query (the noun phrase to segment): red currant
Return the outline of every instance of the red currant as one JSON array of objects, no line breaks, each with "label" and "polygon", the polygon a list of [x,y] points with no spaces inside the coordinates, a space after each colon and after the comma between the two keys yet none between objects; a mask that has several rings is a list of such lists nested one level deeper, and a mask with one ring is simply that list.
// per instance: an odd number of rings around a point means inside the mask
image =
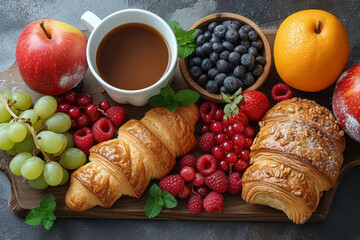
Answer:
[{"label": "red currant", "polygon": [[242,134],[235,134],[232,138],[232,142],[235,146],[239,147],[243,147],[243,146],[245,142],[245,136]]},{"label": "red currant", "polygon": [[186,199],[190,196],[191,192],[190,188],[188,188],[190,187],[185,185],[183,190],[177,195],[180,199]]},{"label": "red currant", "polygon": [[225,127],[230,125],[230,123],[228,119],[227,120],[223,119],[222,120],[223,127],[224,125]]},{"label": "red currant", "polygon": [[100,109],[105,111],[109,109],[111,106],[109,102],[105,100],[104,100],[99,103],[99,107]]},{"label": "red currant", "polygon": [[203,120],[206,124],[210,124],[213,120],[213,117],[209,114],[208,114],[204,116]]},{"label": "red currant", "polygon": [[90,122],[90,119],[88,115],[84,114],[82,114],[77,120],[76,118],[76,122],[78,126],[83,127],[88,126]]},{"label": "red currant", "polygon": [[243,133],[245,129],[244,123],[243,125],[240,121],[239,123],[234,123],[232,126],[235,132],[238,133]]},{"label": "red currant", "polygon": [[228,140],[224,142],[221,144],[221,148],[222,147],[224,151],[229,152],[232,150],[233,146],[232,142]]},{"label": "red currant", "polygon": [[71,90],[65,93],[65,101],[70,104],[74,104],[76,101],[76,92],[73,90]]},{"label": "red currant", "polygon": [[86,107],[87,105],[92,103],[93,101],[93,100],[92,96],[86,93],[85,93],[81,94],[81,95],[77,97],[77,103],[79,106]]},{"label": "red currant", "polygon": [[222,123],[218,121],[215,121],[211,123],[210,127],[210,131],[211,131],[216,134],[223,132],[223,127]]},{"label": "red currant", "polygon": [[192,182],[193,186],[198,187],[202,187],[205,183],[205,178],[201,173],[197,172],[195,174],[195,178]]},{"label": "red currant", "polygon": [[251,125],[247,125],[245,128],[244,134],[247,138],[248,137],[252,138],[255,134],[255,130]]},{"label": "red currant", "polygon": [[194,168],[187,166],[183,167],[180,171],[180,175],[183,179],[186,183],[187,182],[191,181],[195,179],[195,172]]},{"label": "red currant", "polygon": [[58,107],[61,103],[65,102],[65,96],[63,95],[58,95],[56,98],[57,103]]},{"label": "red currant", "polygon": [[249,165],[247,161],[240,159],[238,159],[233,165],[233,168],[234,166],[235,170],[240,171],[245,170]]},{"label": "red currant", "polygon": [[227,137],[225,133],[220,133],[216,135],[215,138],[215,142],[220,145],[221,144],[227,140]]},{"label": "red currant", "polygon": [[219,146],[215,146],[212,148],[212,152],[211,153],[213,157],[217,160],[220,160],[224,158],[225,154],[224,150]]},{"label": "red currant", "polygon": [[90,116],[90,115],[94,115],[98,113],[97,107],[93,104],[88,104],[85,109],[86,114]]},{"label": "red currant", "polygon": [[72,118],[71,123],[71,129],[75,129],[73,130],[78,129],[78,126],[74,118],[73,120]]},{"label": "red currant", "polygon": [[248,149],[252,146],[253,140],[252,138],[248,137],[245,138],[244,148],[248,148]]},{"label": "red currant", "polygon": [[218,168],[222,171],[226,173],[230,171],[230,164],[224,160],[220,160],[222,161],[219,161],[218,166]]},{"label": "red currant", "polygon": [[248,149],[243,149],[240,153],[240,158],[244,160],[248,161],[250,157],[249,155],[250,153]]},{"label": "red currant", "polygon": [[95,114],[88,115],[90,119],[91,124],[93,124],[98,120],[100,119],[102,115],[98,112]]},{"label": "red currant", "polygon": [[214,119],[218,121],[221,121],[222,120],[224,115],[224,111],[221,109],[217,109],[215,113]]},{"label": "red currant", "polygon": [[198,187],[195,191],[200,197],[205,198],[207,196],[208,192],[207,188],[205,187]]},{"label": "red currant", "polygon": [[229,138],[232,138],[236,133],[232,125],[228,125],[230,126],[227,126],[226,131],[226,133]]},{"label": "red currant", "polygon": [[65,102],[63,103],[62,103],[59,105],[57,110],[60,112],[66,113],[66,115],[71,107],[71,105]]},{"label": "red currant", "polygon": [[242,145],[241,147],[239,147],[235,145],[234,144],[233,150],[235,154],[240,155],[240,154],[243,149]]},{"label": "red currant", "polygon": [[71,119],[77,119],[81,116],[81,112],[79,108],[76,106],[72,106],[68,111],[68,115],[69,115]]},{"label": "red currant", "polygon": [[200,129],[201,134],[202,134],[206,133],[210,131],[210,126],[206,124],[203,124]]},{"label": "red currant", "polygon": [[237,158],[237,155],[233,152],[229,152],[231,153],[227,153],[225,159],[225,161],[229,163],[233,163],[236,162]]}]

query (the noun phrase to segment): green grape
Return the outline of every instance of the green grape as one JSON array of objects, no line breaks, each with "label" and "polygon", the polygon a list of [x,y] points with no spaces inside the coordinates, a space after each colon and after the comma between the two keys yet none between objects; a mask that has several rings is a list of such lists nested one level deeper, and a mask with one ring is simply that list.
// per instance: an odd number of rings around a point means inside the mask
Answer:
[{"label": "green grape", "polygon": [[64,168],[62,168],[63,172],[63,177],[61,182],[60,185],[62,185],[66,183],[67,183],[67,182],[69,179],[69,175],[68,171]]},{"label": "green grape", "polygon": [[42,190],[48,187],[49,185],[45,180],[43,172],[39,177],[33,180],[28,180],[30,185],[31,185],[31,187],[38,190]]},{"label": "green grape", "polygon": [[6,153],[12,156],[15,156],[19,153],[16,151],[15,144],[14,147],[9,150],[6,151]]},{"label": "green grape", "polygon": [[17,92],[13,94],[12,95],[12,100],[14,104],[13,105],[14,108],[20,110],[25,110],[29,109],[32,103],[32,101],[31,97],[28,93],[24,92]]},{"label": "green grape", "polygon": [[71,126],[71,121],[70,117],[66,114],[61,112],[56,112],[58,113],[55,113],[48,118],[45,123],[47,125],[47,129],[54,132],[61,133],[65,132],[69,130]]},{"label": "green grape", "polygon": [[46,119],[54,113],[56,113],[55,112],[57,108],[57,103],[54,97],[50,96],[43,96],[35,103],[34,107],[35,113],[36,111],[37,116],[39,116],[44,120]]},{"label": "green grape", "polygon": [[40,119],[33,125],[33,129],[36,131],[38,131],[43,125],[43,121]]},{"label": "green grape", "polygon": [[62,146],[63,141],[61,137],[55,133],[50,131],[43,131],[38,134],[38,142],[41,150],[51,154],[54,154],[60,151],[63,145]]},{"label": "green grape", "polygon": [[25,110],[25,111],[21,113],[19,117],[22,118],[29,120],[33,126],[36,122],[37,118],[37,116],[34,110],[32,109],[28,109],[30,110]]},{"label": "green grape", "polygon": [[7,136],[11,141],[16,142],[20,142],[24,140],[27,135],[27,128],[23,123],[17,122],[13,122],[9,124],[7,131]]},{"label": "green grape", "polygon": [[62,140],[62,147],[60,151],[54,154],[54,156],[60,156],[65,149],[66,149],[67,145],[67,140],[66,136],[62,134],[58,134],[58,136],[60,136]]},{"label": "green grape", "polygon": [[27,135],[27,137],[21,142],[15,144],[15,147],[16,151],[20,153],[24,152],[33,153],[34,149],[34,141],[31,135]]},{"label": "green grape", "polygon": [[10,105],[12,101],[11,102],[12,98],[12,94],[11,91],[5,89],[0,91],[0,95],[2,95],[8,102],[10,99],[10,103],[9,101]]},{"label": "green grape", "polygon": [[27,159],[31,158],[33,156],[29,153],[24,152],[16,155],[11,161],[9,165],[10,170],[13,174],[21,176],[21,168],[24,163]]},{"label": "green grape", "polygon": [[21,167],[21,173],[23,177],[29,180],[33,180],[39,177],[42,173],[44,169],[44,161],[42,160],[38,157],[31,157],[26,160],[25,161]]},{"label": "green grape", "polygon": [[8,150],[12,149],[14,147],[15,143],[8,138],[7,135],[7,129],[8,131],[7,127],[4,127],[4,126],[0,128],[0,149],[5,150],[5,151]]},{"label": "green grape", "polygon": [[64,168],[69,169],[76,169],[85,164],[86,160],[86,156],[80,149],[74,148],[67,148],[60,157],[60,163]]},{"label": "green grape", "polygon": [[3,123],[7,121],[11,118],[11,115],[3,105],[0,101],[0,123]]},{"label": "green grape", "polygon": [[56,186],[60,184],[63,178],[63,171],[61,165],[58,163],[53,161],[45,164],[44,169],[44,176],[45,180],[48,184],[52,186]]},{"label": "green grape", "polygon": [[67,140],[67,148],[71,148],[74,147],[74,142],[72,134],[71,134],[67,132],[65,132],[61,134],[64,134],[66,136]]}]

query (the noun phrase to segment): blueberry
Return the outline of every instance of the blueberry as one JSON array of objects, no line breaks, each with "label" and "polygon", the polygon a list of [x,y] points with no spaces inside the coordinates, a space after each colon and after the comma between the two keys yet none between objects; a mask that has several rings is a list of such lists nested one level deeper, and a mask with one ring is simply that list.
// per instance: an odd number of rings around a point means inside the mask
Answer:
[{"label": "blueberry", "polygon": [[244,84],[246,88],[249,87],[254,84],[255,79],[254,78],[253,74],[251,72],[247,72],[245,75],[244,80]]},{"label": "blueberry", "polygon": [[228,60],[228,59],[230,52],[227,50],[225,50],[221,52],[220,55],[220,59]]},{"label": "blueberry", "polygon": [[213,52],[212,53],[211,52],[209,57],[211,61],[212,59],[213,62],[217,62],[219,59],[219,53]]},{"label": "blueberry", "polygon": [[239,83],[238,79],[232,76],[229,76],[224,79],[224,86],[229,93],[232,93],[236,91],[239,87]]},{"label": "blueberry", "polygon": [[254,29],[249,25],[244,25],[240,28],[242,29],[247,33],[248,33]]},{"label": "blueberry", "polygon": [[216,37],[220,38],[224,38],[226,30],[225,26],[221,24],[222,25],[217,25],[214,30],[214,33]]},{"label": "blueberry", "polygon": [[201,65],[201,69],[203,72],[207,72],[209,69],[213,67],[213,62],[208,58],[204,59],[203,58]]},{"label": "blueberry", "polygon": [[208,76],[205,74],[201,74],[197,81],[197,82],[200,86],[204,87],[208,81]]},{"label": "blueberry", "polygon": [[241,64],[244,66],[249,67],[247,66],[252,66],[254,63],[255,59],[253,55],[251,54],[247,54],[249,53],[242,55],[241,58]]},{"label": "blueberry", "polygon": [[257,33],[254,31],[250,31],[248,34],[249,40],[253,41],[257,39]]},{"label": "blueberry", "polygon": [[245,32],[241,27],[239,31],[238,29],[238,32],[240,40],[247,40],[248,39],[248,35],[247,32]]},{"label": "blueberry", "polygon": [[242,80],[238,79],[237,79],[239,86],[238,88],[240,88],[244,89],[244,82]]},{"label": "blueberry", "polygon": [[212,48],[214,52],[218,53],[222,52],[224,47],[223,46],[220,42],[216,42],[212,44]]},{"label": "blueberry", "polygon": [[221,86],[219,91],[225,93],[225,94],[228,93],[225,87],[223,86]]},{"label": "blueberry", "polygon": [[254,47],[249,47],[248,49],[248,53],[254,55],[252,56],[256,57],[258,53],[258,50]]},{"label": "blueberry", "polygon": [[253,72],[254,76],[259,77],[263,72],[263,67],[260,65],[256,65],[254,68]]},{"label": "blueberry", "polygon": [[195,51],[196,56],[201,58],[205,56],[205,52],[202,47],[203,46],[200,46],[196,48]]},{"label": "blueberry", "polygon": [[234,49],[234,44],[228,41],[224,41],[222,44],[225,49],[229,51],[233,51]]},{"label": "blueberry", "polygon": [[201,69],[199,68],[201,67],[196,66],[192,66],[194,67],[190,68],[190,72],[189,70],[190,76],[194,79],[198,79],[198,78],[202,73]]},{"label": "blueberry", "polygon": [[222,86],[225,78],[227,77],[227,74],[223,73],[220,73],[216,75],[214,79],[218,84],[218,85]]},{"label": "blueberry", "polygon": [[214,36],[209,40],[209,43],[213,43],[212,44],[216,42],[220,42],[220,39],[218,37]]},{"label": "blueberry", "polygon": [[235,51],[234,51],[230,53],[229,56],[229,62],[236,65],[240,64],[240,60],[241,56],[240,53],[239,53]]},{"label": "blueberry", "polygon": [[231,23],[231,21],[229,20],[227,20],[225,21],[221,24],[225,26],[226,29]]},{"label": "blueberry", "polygon": [[237,24],[232,23],[228,25],[227,29],[230,30],[236,30],[236,31],[241,27]]},{"label": "blueberry", "polygon": [[196,42],[197,46],[202,46],[206,41],[206,39],[204,35],[203,34],[199,35],[196,39]]},{"label": "blueberry", "polygon": [[255,65],[251,65],[246,67],[247,72],[252,72],[254,69]]},{"label": "blueberry", "polygon": [[232,73],[236,66],[236,65],[232,63],[228,63],[229,67],[229,71],[231,72],[229,75],[229,76],[234,74]]},{"label": "blueberry", "polygon": [[200,66],[202,61],[202,59],[198,57],[193,57],[195,58],[191,58],[188,63],[189,68],[193,67],[194,66]]},{"label": "blueberry", "polygon": [[236,30],[235,29],[231,29],[227,31],[225,35],[226,40],[232,43],[234,43],[238,40],[239,36]]},{"label": "blueberry", "polygon": [[216,63],[216,68],[220,71],[218,72],[222,72],[225,73],[229,71],[229,69],[228,62],[222,59],[219,59]]},{"label": "blueberry", "polygon": [[261,50],[263,46],[263,44],[261,40],[259,39],[256,40],[251,42],[251,46],[257,48],[259,50]]},{"label": "blueberry", "polygon": [[206,54],[210,54],[211,53],[213,49],[212,48],[212,44],[208,42],[207,42],[203,44],[202,47],[202,48],[205,53]]},{"label": "blueberry", "polygon": [[239,54],[243,54],[247,53],[247,48],[245,46],[241,45],[237,45],[234,49],[234,51],[241,53]]},{"label": "blueberry", "polygon": [[246,68],[244,66],[240,65],[236,66],[233,72],[235,77],[239,78],[243,78],[246,72]]},{"label": "blueberry", "polygon": [[255,62],[259,64],[264,65],[266,61],[264,57],[262,56],[258,56],[257,58],[256,56]]},{"label": "blueberry", "polygon": [[214,79],[217,74],[219,74],[219,72],[217,68],[214,67],[210,69],[207,73],[207,74],[210,79]]},{"label": "blueberry", "polygon": [[211,39],[212,35],[213,34],[209,31],[207,31],[204,33],[204,38],[205,36],[207,42],[208,41]]},{"label": "blueberry", "polygon": [[208,26],[208,30],[211,32],[213,32],[215,27],[219,24],[218,23],[214,21],[215,22],[211,22]]},{"label": "blueberry", "polygon": [[241,27],[241,23],[239,21],[235,20],[234,20],[232,21],[231,22],[231,23],[239,26],[240,27]]},{"label": "blueberry", "polygon": [[208,92],[216,94],[217,92],[218,94],[219,86],[214,80],[209,80],[206,85],[205,88]]},{"label": "blueberry", "polygon": [[196,38],[198,38],[198,36],[203,34],[203,33],[202,29],[197,28],[196,31],[197,31]]},{"label": "blueberry", "polygon": [[243,40],[239,42],[241,43],[240,44],[246,47],[247,48],[251,47],[250,46],[250,42],[247,40]]}]

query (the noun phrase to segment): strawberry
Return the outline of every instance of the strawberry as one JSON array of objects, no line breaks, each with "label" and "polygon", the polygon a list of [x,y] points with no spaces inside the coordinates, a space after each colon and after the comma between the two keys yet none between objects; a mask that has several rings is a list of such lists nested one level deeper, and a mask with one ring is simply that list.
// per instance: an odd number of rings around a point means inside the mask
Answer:
[{"label": "strawberry", "polygon": [[245,92],[241,95],[245,98],[244,99],[238,106],[249,118],[252,121],[260,121],[265,114],[269,109],[269,102],[266,96],[261,92],[254,90],[250,90]]}]

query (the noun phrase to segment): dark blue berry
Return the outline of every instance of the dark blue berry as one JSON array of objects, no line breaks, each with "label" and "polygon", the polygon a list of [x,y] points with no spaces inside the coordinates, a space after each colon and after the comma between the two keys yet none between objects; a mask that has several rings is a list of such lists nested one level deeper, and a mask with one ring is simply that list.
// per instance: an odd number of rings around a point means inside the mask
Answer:
[{"label": "dark blue berry", "polygon": [[208,76],[206,74],[202,74],[197,80],[197,82],[200,86],[205,87],[205,86],[208,81]]},{"label": "dark blue berry", "polygon": [[219,59],[216,63],[216,68],[220,71],[218,72],[222,72],[225,73],[229,71],[229,69],[228,62],[222,59]]},{"label": "dark blue berry", "polygon": [[231,72],[229,75],[229,76],[232,75],[233,70],[235,69],[236,65],[232,63],[228,63],[229,67],[229,71]]},{"label": "dark blue berry", "polygon": [[255,80],[253,74],[251,72],[247,72],[245,75],[244,79],[243,79],[245,87],[247,88],[253,85]]},{"label": "dark blue berry", "polygon": [[234,44],[228,41],[224,41],[222,44],[224,48],[225,49],[229,51],[233,51],[234,49]]},{"label": "dark blue berry", "polygon": [[229,76],[224,79],[224,86],[229,93],[232,93],[236,91],[239,87],[239,83],[238,79],[232,76]]},{"label": "dark blue berry", "polygon": [[218,94],[219,89],[219,85],[213,80],[209,80],[206,84],[205,88],[208,92],[216,94],[217,92]]},{"label": "dark blue berry", "polygon": [[246,68],[248,72],[252,72],[254,69],[255,65],[249,65],[251,66],[247,66]]},{"label": "dark blue berry", "polygon": [[201,69],[203,72],[207,72],[209,69],[213,67],[213,62],[208,58],[204,59],[203,58],[201,65]]},{"label": "dark blue berry", "polygon": [[193,57],[195,58],[191,58],[188,63],[189,68],[193,67],[194,66],[200,66],[202,61],[202,59],[198,57]]},{"label": "dark blue berry", "polygon": [[257,39],[257,33],[254,31],[250,31],[248,34],[249,40],[253,41]]},{"label": "dark blue berry", "polygon": [[220,59],[228,60],[228,59],[230,52],[227,50],[225,50],[221,52],[220,55]]},{"label": "dark blue berry", "polygon": [[218,37],[214,36],[209,40],[209,43],[213,43],[212,44],[216,42],[220,42],[220,39]]},{"label": "dark blue berry", "polygon": [[263,72],[263,67],[260,65],[256,65],[253,70],[253,72],[254,76],[259,77]]},{"label": "dark blue berry", "polygon": [[198,38],[198,36],[203,34],[203,30],[198,28],[196,29],[197,35],[196,33],[196,38]]},{"label": "dark blue berry", "polygon": [[225,28],[227,29],[227,28],[231,23],[231,21],[229,20],[227,20],[223,22],[222,25],[224,25]]},{"label": "dark blue berry", "polygon": [[242,80],[238,79],[237,79],[239,86],[238,88],[240,88],[244,89],[244,82]]},{"label": "dark blue berry", "polygon": [[211,22],[208,26],[208,30],[211,32],[213,32],[215,27],[219,24],[218,23],[214,21],[215,22]]},{"label": "dark blue berry", "polygon": [[212,46],[212,44],[208,42],[207,42],[203,44],[202,47],[202,48],[205,53],[205,54],[209,54],[213,51]]},{"label": "dark blue berry", "polygon": [[201,58],[205,56],[205,52],[202,47],[203,46],[200,46],[196,48],[195,51],[196,56]]},{"label": "dark blue berry", "polygon": [[192,66],[194,67],[191,67],[189,72],[191,77],[196,80],[196,79],[200,78],[199,77],[202,73],[201,69],[199,68],[201,67],[196,66]]},{"label": "dark blue berry", "polygon": [[247,48],[245,46],[241,45],[237,45],[234,49],[234,51],[241,53],[239,54],[243,54],[247,53]]},{"label": "dark blue berry", "polygon": [[255,58],[257,56],[258,52],[256,48],[254,47],[249,47],[248,49],[248,53],[253,55]]},{"label": "dark blue berry", "polygon": [[[236,30],[235,29],[231,29],[227,31],[225,35],[226,40],[232,43],[234,43],[238,40],[239,36]],[[230,24],[229,26],[231,26]]]},{"label": "dark blue berry", "polygon": [[218,25],[214,28],[214,32],[215,36],[221,39],[222,38],[224,38],[226,30],[225,26],[221,24],[222,25]]},{"label": "dark blue berry", "polygon": [[219,74],[215,76],[214,80],[218,83],[218,85],[222,86],[225,78],[227,77],[227,74],[223,73],[219,73]]},{"label": "dark blue berry", "polygon": [[259,64],[264,65],[266,61],[264,57],[262,56],[258,56],[257,58],[256,56],[255,62]]},{"label": "dark blue berry", "polygon": [[253,55],[251,54],[247,54],[249,53],[242,55],[241,58],[241,64],[244,66],[249,67],[247,66],[252,66],[254,63],[255,59]]},{"label": "dark blue berry", "polygon": [[236,31],[241,27],[237,24],[232,23],[228,25],[227,29],[230,30],[236,30]]},{"label": "dark blue berry", "polygon": [[240,40],[240,45],[242,45],[246,47],[247,48],[251,47],[250,46],[250,42],[247,40],[244,41],[243,39],[241,42]]},{"label": "dark blue berry", "polygon": [[225,87],[223,86],[221,86],[219,91],[225,93],[225,94],[228,93]]},{"label": "dark blue berry", "polygon": [[240,53],[239,53],[235,51],[234,51],[230,53],[229,56],[229,62],[236,65],[240,64],[240,61],[241,57]]},{"label": "dark blue berry", "polygon": [[239,31],[238,29],[238,32],[240,40],[247,40],[248,39],[248,35],[247,32],[245,32],[241,27]]},{"label": "dark blue berry", "polygon": [[206,41],[206,39],[204,35],[203,34],[199,35],[196,39],[196,42],[197,46],[202,46]]},{"label": "dark blue berry", "polygon": [[219,70],[216,68],[214,67],[210,69],[207,73],[207,74],[210,79],[214,79],[217,74],[219,74]]},{"label": "dark blue berry", "polygon": [[240,28],[242,29],[247,33],[248,33],[254,29],[249,25],[244,25]]},{"label": "dark blue berry", "polygon": [[212,47],[213,51],[218,53],[222,52],[224,48],[222,44],[220,42],[216,42],[212,44]]},{"label": "dark blue berry", "polygon": [[246,68],[244,66],[240,65],[236,66],[233,72],[235,77],[238,78],[243,78],[246,72]]},{"label": "dark blue berry", "polygon": [[204,33],[204,38],[205,36],[207,42],[208,41],[211,39],[212,35],[213,34],[209,31],[207,31]]},{"label": "dark blue berry", "polygon": [[211,61],[216,62],[219,60],[219,53],[213,52],[211,53],[210,53],[209,57]]},{"label": "dark blue berry", "polygon": [[256,40],[251,42],[251,46],[257,48],[259,50],[261,50],[263,46],[263,44],[261,40],[259,39]]}]

